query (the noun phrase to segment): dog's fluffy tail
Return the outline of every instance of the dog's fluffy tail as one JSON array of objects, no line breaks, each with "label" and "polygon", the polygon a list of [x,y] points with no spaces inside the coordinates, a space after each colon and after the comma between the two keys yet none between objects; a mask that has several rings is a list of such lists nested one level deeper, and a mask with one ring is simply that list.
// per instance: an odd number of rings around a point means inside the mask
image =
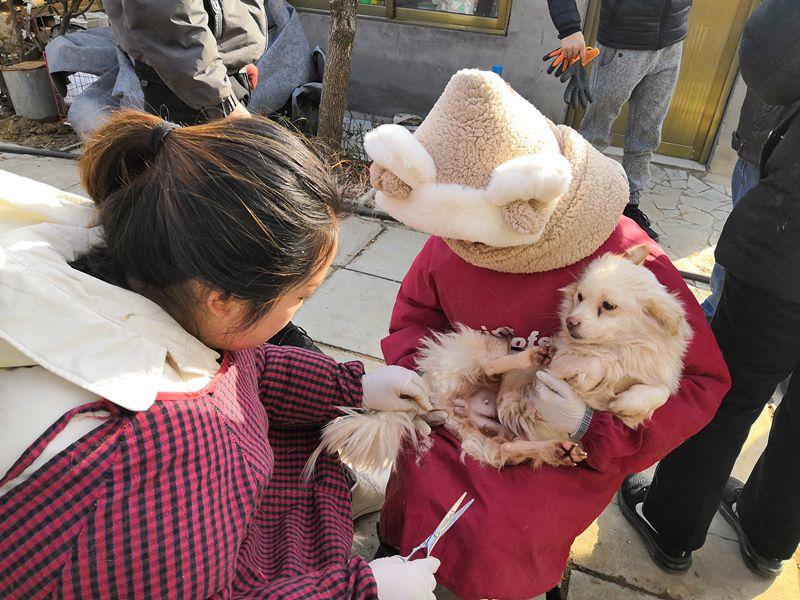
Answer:
[{"label": "dog's fluffy tail", "polygon": [[305,465],[302,476],[304,481],[310,480],[317,460],[323,452],[339,454],[341,460],[349,464],[356,470],[374,471],[391,465],[397,457],[405,440],[409,440],[415,447],[419,447],[419,438],[413,422],[414,413],[397,411],[385,411],[373,412],[341,406],[344,415],[327,424],[323,429],[321,442]]}]

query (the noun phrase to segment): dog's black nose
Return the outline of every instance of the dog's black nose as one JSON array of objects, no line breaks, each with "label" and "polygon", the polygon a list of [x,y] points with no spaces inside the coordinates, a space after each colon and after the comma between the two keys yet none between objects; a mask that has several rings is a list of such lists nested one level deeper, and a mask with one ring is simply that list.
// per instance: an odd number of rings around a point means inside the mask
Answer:
[{"label": "dog's black nose", "polygon": [[571,316],[566,318],[566,323],[568,330],[572,331],[572,330],[576,328],[580,325],[580,321],[579,321],[574,317]]}]

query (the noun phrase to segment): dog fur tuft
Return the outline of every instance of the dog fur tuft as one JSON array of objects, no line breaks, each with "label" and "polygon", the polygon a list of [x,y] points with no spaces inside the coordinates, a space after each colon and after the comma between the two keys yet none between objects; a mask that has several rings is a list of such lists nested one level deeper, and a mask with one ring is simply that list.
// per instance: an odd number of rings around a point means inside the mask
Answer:
[{"label": "dog fur tuft", "polygon": [[345,414],[327,424],[322,431],[321,442],[307,462],[303,471],[302,478],[305,482],[311,479],[316,461],[323,452],[339,454],[341,460],[358,471],[375,471],[392,465],[406,440],[412,443],[415,448],[420,448],[420,439],[415,428],[412,413],[399,411],[385,411],[375,412],[345,407],[339,407]]}]

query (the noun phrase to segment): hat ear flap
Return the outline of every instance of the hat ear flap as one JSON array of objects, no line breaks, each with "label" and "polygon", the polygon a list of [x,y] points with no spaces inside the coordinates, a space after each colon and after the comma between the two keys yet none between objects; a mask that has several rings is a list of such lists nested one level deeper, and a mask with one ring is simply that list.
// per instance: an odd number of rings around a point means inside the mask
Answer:
[{"label": "hat ear flap", "polygon": [[364,149],[374,162],[388,171],[403,183],[413,188],[426,183],[434,182],[436,178],[436,168],[432,157],[422,145],[406,128],[392,124],[387,124],[378,127],[365,135],[364,142]]},{"label": "hat ear flap", "polygon": [[536,154],[518,157],[507,161],[497,166],[493,171],[486,189],[487,199],[497,206],[503,206],[518,201],[532,201],[541,206],[555,204],[560,197],[567,192],[572,180],[571,168],[567,159],[560,153],[543,151]]},{"label": "hat ear flap", "polygon": [[370,167],[370,184],[377,190],[382,192],[392,198],[403,200],[408,197],[413,189],[392,173],[377,163],[373,163]]},{"label": "hat ear flap", "polygon": [[539,237],[554,210],[559,198],[568,191],[572,178],[570,164],[564,156],[558,153],[542,151],[536,154],[514,158],[496,167],[493,172],[486,191],[488,201],[498,207],[502,207],[504,219],[509,226],[520,233]]}]

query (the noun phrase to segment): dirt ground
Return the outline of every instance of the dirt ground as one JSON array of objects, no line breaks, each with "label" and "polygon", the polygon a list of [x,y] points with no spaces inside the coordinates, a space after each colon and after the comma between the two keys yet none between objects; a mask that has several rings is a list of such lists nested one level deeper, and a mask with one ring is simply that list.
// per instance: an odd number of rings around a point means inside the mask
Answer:
[{"label": "dirt ground", "polygon": [[16,144],[31,147],[58,150],[79,141],[79,137],[69,126],[59,122],[43,122],[30,120],[20,117],[8,112],[1,112],[0,117],[0,142]]}]

